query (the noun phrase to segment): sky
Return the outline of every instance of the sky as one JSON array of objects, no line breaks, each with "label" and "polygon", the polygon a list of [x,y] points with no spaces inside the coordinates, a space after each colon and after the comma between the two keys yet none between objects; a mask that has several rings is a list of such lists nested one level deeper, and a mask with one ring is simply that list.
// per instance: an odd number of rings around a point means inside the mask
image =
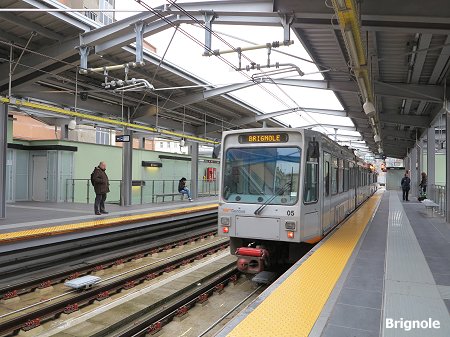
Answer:
[{"label": "sky", "polygon": [[[248,77],[258,73],[258,70],[241,73],[235,70],[215,56],[208,57],[202,56],[204,49],[184,35],[180,31],[176,32],[170,46],[168,46],[175,29],[171,28],[150,36],[145,39],[157,49],[156,53],[161,56],[166,52],[165,60],[175,64],[202,79],[214,85],[230,84],[248,81]],[[266,113],[297,107],[306,108],[336,109],[341,111],[343,108],[332,91],[285,86],[280,86],[265,84],[264,87],[270,91],[272,95],[259,86],[254,86],[232,92],[232,95]],[[235,48],[250,46],[249,42],[260,44],[283,40],[283,27],[240,26],[213,24],[213,30]],[[301,111],[277,117],[278,120],[293,127],[299,127],[314,124],[326,124],[354,126],[349,118],[318,114],[307,113]],[[276,76],[281,78],[314,79],[323,79],[316,66],[311,63],[278,53],[273,49],[270,56],[270,63],[291,63],[299,67],[306,74],[301,77],[294,71]],[[123,9],[127,12],[115,12],[117,20],[136,14],[129,11],[134,9],[141,11],[146,10],[134,0],[116,0],[116,9]],[[295,56],[310,60],[309,56],[292,30],[290,39],[295,41],[293,45],[281,47],[277,49]],[[267,48],[258,50],[243,52],[242,67],[250,63],[244,56],[257,64],[267,64]],[[205,38],[203,28],[189,24],[182,24],[181,28],[203,43]],[[212,43],[212,50],[223,50],[231,48],[213,36]],[[238,65],[238,53],[223,54],[223,57],[236,66]],[[153,8],[168,3],[164,0],[147,0],[142,1]],[[321,132],[334,133],[334,129],[318,127],[314,129]],[[349,131],[338,131],[338,133],[359,136],[359,132]],[[177,0],[178,5],[189,1]]]}]

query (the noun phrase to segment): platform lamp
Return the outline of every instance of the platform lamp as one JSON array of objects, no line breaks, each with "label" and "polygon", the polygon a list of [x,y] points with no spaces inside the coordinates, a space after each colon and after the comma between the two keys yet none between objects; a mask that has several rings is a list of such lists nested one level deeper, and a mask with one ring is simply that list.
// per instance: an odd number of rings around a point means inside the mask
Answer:
[{"label": "platform lamp", "polygon": [[68,129],[71,130],[75,130],[77,124],[76,119],[71,119],[68,124]]},{"label": "platform lamp", "polygon": [[363,109],[366,114],[367,115],[374,114],[376,112],[374,104],[368,100],[367,99],[363,105]]}]

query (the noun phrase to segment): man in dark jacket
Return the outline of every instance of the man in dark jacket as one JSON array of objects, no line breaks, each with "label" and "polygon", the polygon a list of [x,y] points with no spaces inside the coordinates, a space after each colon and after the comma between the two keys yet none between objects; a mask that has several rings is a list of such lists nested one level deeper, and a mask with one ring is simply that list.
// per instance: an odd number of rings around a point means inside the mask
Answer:
[{"label": "man in dark jacket", "polygon": [[91,181],[94,187],[96,195],[94,207],[95,215],[108,214],[105,210],[105,206],[106,194],[109,193],[109,181],[108,177],[106,173],[106,166],[105,162],[101,162],[94,170],[91,176]]},{"label": "man in dark jacket", "polygon": [[410,181],[411,183],[409,176],[408,178],[408,173],[405,173],[405,174],[401,181],[401,185],[403,193],[403,201],[409,201],[408,198],[408,196],[410,188]]}]

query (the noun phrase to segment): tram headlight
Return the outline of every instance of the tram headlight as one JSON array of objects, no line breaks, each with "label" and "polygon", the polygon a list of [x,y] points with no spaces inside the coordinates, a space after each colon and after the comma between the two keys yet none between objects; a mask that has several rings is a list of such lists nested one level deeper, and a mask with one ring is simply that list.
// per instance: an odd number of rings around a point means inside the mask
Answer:
[{"label": "tram headlight", "polygon": [[295,231],[296,227],[296,222],[294,221],[286,221],[285,224],[285,229],[291,231]]},{"label": "tram headlight", "polygon": [[230,226],[231,219],[229,218],[231,217],[221,217],[220,220],[220,224],[223,226]]}]

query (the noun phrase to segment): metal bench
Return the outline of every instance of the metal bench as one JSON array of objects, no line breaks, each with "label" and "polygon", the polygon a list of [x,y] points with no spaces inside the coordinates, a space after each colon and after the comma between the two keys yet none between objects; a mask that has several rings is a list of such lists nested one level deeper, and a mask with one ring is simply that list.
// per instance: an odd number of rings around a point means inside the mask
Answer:
[{"label": "metal bench", "polygon": [[183,200],[184,195],[178,192],[179,193],[174,193],[156,194],[154,196],[154,202],[156,203],[158,202],[158,198],[162,198],[162,202],[164,202],[164,198],[167,197],[172,197],[172,201],[174,201],[176,196],[181,196],[181,200]]},{"label": "metal bench", "polygon": [[429,199],[426,199],[422,201],[422,205],[423,203],[426,209],[428,215],[428,210],[432,211],[431,212],[430,216],[434,217],[434,213],[437,207],[438,209],[439,207],[439,205],[434,202],[433,201]]}]

